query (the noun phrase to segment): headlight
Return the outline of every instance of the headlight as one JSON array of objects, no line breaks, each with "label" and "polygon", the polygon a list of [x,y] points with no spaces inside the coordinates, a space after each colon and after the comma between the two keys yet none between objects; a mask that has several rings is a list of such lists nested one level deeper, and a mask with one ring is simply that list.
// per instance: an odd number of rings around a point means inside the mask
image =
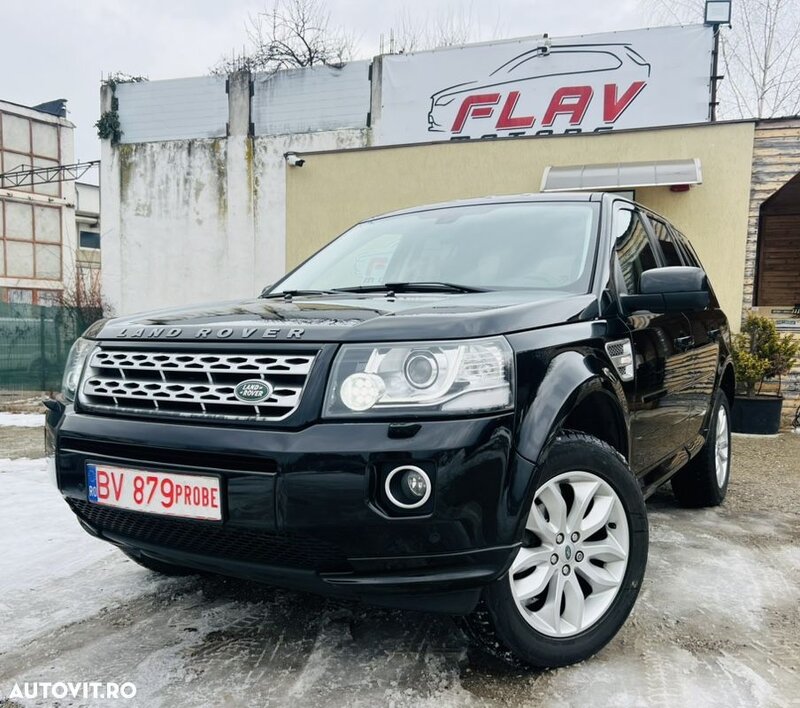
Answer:
[{"label": "headlight", "polygon": [[96,342],[82,338],[80,338],[75,341],[70,350],[66,364],[62,384],[62,394],[67,401],[74,401],[86,359],[88,355],[96,345]]},{"label": "headlight", "polygon": [[491,412],[512,407],[513,360],[511,347],[503,337],[486,339],[459,341],[394,343],[383,345],[344,345],[335,360],[326,395],[324,414],[328,417],[362,415],[398,415]]}]

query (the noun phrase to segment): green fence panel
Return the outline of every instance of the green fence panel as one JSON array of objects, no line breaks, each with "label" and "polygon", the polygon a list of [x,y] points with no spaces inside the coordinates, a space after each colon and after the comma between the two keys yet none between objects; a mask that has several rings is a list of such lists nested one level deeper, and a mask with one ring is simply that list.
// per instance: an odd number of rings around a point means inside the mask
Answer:
[{"label": "green fence panel", "polygon": [[26,392],[55,391],[60,389],[63,370],[70,347],[86,326],[82,313],[76,313],[75,309],[56,306],[41,306],[25,304],[0,303],[0,392]]}]

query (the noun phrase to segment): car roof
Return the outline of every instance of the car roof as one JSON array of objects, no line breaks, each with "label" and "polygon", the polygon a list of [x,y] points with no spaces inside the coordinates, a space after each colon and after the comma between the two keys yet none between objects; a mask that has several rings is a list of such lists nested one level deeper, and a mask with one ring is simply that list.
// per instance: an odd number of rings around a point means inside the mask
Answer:
[{"label": "car roof", "polygon": [[[420,212],[457,207],[487,205],[507,203],[566,202],[600,202],[607,193],[599,192],[559,192],[557,193],[534,193],[503,195],[496,195],[456,200],[426,204],[376,215],[364,221]],[[622,195],[610,195],[620,197]]]}]

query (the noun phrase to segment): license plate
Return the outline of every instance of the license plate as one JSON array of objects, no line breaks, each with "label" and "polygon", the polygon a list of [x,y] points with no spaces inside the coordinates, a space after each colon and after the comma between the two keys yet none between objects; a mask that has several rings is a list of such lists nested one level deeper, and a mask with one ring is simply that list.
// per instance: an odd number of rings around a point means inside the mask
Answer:
[{"label": "license plate", "polygon": [[86,464],[88,502],[101,505],[149,513],[187,518],[218,521],[222,520],[220,482],[218,477],[206,475],[191,475],[95,464]]}]

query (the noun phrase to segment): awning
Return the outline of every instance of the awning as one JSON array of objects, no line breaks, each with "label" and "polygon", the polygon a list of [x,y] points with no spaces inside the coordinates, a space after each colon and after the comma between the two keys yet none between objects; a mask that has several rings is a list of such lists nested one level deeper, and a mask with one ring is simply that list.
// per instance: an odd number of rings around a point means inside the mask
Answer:
[{"label": "awning", "polygon": [[542,179],[541,192],[553,192],[583,190],[612,190],[645,187],[702,184],[701,164],[699,158],[690,159],[563,166],[546,166]]}]

